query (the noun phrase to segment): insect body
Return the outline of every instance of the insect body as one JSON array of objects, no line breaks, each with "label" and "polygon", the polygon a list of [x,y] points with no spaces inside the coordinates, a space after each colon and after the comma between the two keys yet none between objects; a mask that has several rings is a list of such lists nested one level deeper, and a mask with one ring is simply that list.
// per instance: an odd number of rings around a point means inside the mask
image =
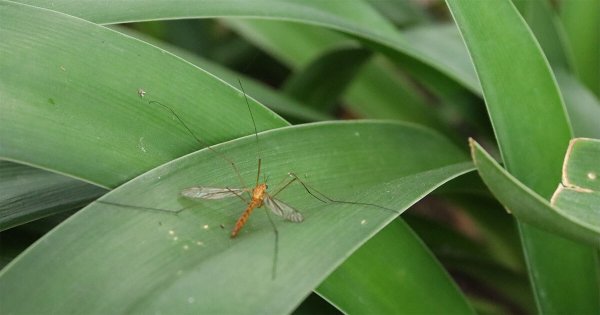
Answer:
[{"label": "insect body", "polygon": [[[268,208],[275,214],[286,220],[293,222],[302,222],[304,219],[301,213],[279,200],[270,195],[267,191],[268,187],[266,183],[259,183],[252,190],[246,189],[217,188],[205,187],[194,187],[188,188],[182,191],[182,196],[192,199],[221,199],[231,197],[238,197],[246,201],[241,195],[245,192],[251,192],[251,199],[248,203],[246,208],[235,224],[230,237],[235,238],[246,223],[250,215],[256,208],[260,208],[264,205]],[[279,193],[284,187],[278,190]]]}]

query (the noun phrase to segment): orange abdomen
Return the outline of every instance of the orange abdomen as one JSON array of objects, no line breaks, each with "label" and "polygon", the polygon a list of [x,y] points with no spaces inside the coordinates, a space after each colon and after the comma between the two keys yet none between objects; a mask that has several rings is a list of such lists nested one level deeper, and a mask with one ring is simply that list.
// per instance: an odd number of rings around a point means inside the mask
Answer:
[{"label": "orange abdomen", "polygon": [[246,223],[249,217],[255,208],[262,206],[262,200],[260,199],[254,199],[254,197],[248,205],[246,209],[239,218],[236,223],[231,233],[231,238],[235,238]]}]

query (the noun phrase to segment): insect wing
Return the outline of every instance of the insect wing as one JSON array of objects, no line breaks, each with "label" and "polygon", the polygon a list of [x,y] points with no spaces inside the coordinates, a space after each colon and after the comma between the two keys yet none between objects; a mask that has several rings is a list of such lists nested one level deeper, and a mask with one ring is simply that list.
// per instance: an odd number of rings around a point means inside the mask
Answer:
[{"label": "insect wing", "polygon": [[247,190],[243,189],[225,188],[221,188],[203,187],[197,186],[184,189],[181,193],[181,195],[187,198],[194,199],[206,199],[213,200],[239,196]]},{"label": "insect wing", "polygon": [[280,216],[286,220],[293,222],[302,222],[304,219],[301,213],[288,205],[270,196],[266,196],[264,200],[264,204],[274,213],[279,216]]}]

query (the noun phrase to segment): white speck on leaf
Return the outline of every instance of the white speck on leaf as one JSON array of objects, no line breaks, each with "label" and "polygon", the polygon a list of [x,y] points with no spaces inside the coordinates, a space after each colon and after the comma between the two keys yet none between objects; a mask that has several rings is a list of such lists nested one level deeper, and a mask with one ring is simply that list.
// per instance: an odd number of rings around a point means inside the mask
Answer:
[{"label": "white speck on leaf", "polygon": [[147,151],[144,144],[144,137],[140,137],[139,139],[138,146],[142,152],[146,153]]}]

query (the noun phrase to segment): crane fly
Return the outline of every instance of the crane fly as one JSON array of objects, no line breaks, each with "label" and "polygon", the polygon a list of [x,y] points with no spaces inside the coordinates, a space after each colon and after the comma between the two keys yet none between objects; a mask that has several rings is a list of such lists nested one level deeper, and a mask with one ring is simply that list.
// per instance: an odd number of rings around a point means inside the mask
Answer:
[{"label": "crane fly", "polygon": [[[171,113],[172,115],[200,145],[205,147],[229,163],[236,174],[243,188],[220,188],[201,186],[196,186],[187,188],[181,191],[182,196],[189,199],[200,200],[218,200],[227,198],[236,197],[242,200],[246,203],[246,207],[244,211],[237,220],[230,234],[230,238],[236,238],[242,229],[246,224],[253,211],[264,206],[268,209],[266,213],[275,235],[275,241],[272,272],[273,279],[275,279],[278,250],[279,237],[277,228],[270,216],[268,210],[287,221],[295,223],[303,222],[304,218],[300,212],[275,197],[291,184],[297,181],[301,183],[309,193],[314,196],[306,185],[293,173],[288,173],[289,177],[285,183],[272,194],[268,192],[268,186],[265,181],[259,182],[261,171],[262,160],[260,157],[260,150],[256,123],[245,92],[239,80],[238,81],[242,92],[253,124],[257,150],[258,162],[256,180],[254,187],[250,188],[246,185],[234,161],[229,158],[221,152],[216,150],[196,136],[194,133],[173,109],[163,103],[153,100],[149,100],[147,104],[156,104],[161,106]],[[141,88],[136,92],[142,100],[146,97],[147,92]],[[104,203],[116,205],[116,204],[104,201],[99,201]],[[244,198],[244,195],[248,195],[249,199]],[[322,199],[317,197],[320,200],[324,202]]]},{"label": "crane fly", "polygon": [[[280,188],[272,195],[267,192],[268,186],[265,182],[259,183],[261,168],[261,162],[257,128],[256,123],[245,92],[240,81],[238,80],[241,89],[253,124],[257,149],[258,163],[256,181],[254,188],[248,188],[240,174],[238,169],[233,161],[198,138],[173,109],[157,101],[152,100],[147,103],[152,104],[159,104],[170,112],[196,141],[210,150],[220,156],[230,164],[235,172],[240,182],[244,188],[216,188],[212,187],[196,186],[184,189],[180,195],[189,199],[212,200],[217,200],[232,197],[237,197],[244,201],[247,205],[245,210],[236,222],[230,234],[231,238],[235,238],[244,226],[255,209],[265,206],[278,216],[282,217],[284,220],[296,223],[302,222],[304,218],[300,212],[280,200],[274,197],[295,181],[301,181],[293,173],[289,173],[292,179]],[[145,96],[146,92],[140,88],[137,92],[141,99]],[[277,238],[278,233],[275,225],[269,216],[269,220],[274,230]],[[242,196],[246,192],[251,199],[248,201]]]},{"label": "crane fly", "polygon": [[[254,209],[265,207],[269,209],[265,212],[275,234],[275,241],[272,271],[272,278],[275,278],[279,243],[278,230],[270,215],[268,210],[287,221],[295,223],[303,222],[304,218],[300,212],[275,197],[294,182],[300,184],[309,195],[324,203],[335,203],[371,206],[398,213],[396,210],[369,203],[337,200],[330,198],[304,182],[295,173],[289,172],[288,176],[271,195],[268,191],[266,180],[259,182],[261,171],[261,162],[257,128],[256,123],[245,92],[239,80],[238,80],[253,124],[256,143],[258,162],[256,180],[254,187],[250,188],[246,185],[234,161],[221,152],[216,150],[196,136],[188,126],[172,108],[160,102],[153,100],[148,101],[148,104],[158,104],[170,112],[173,116],[199,144],[205,147],[229,163],[236,174],[243,188],[230,188],[226,187],[220,188],[201,186],[190,187],[182,190],[181,195],[186,198],[197,200],[217,200],[234,197],[241,199],[246,203],[246,208],[237,220],[230,234],[230,238],[236,238],[247,222]],[[147,92],[140,88],[137,92],[141,100],[145,97]],[[104,204],[121,205],[105,201],[97,201]],[[135,207],[143,209],[162,210],[148,207]],[[243,197],[248,196],[249,200]]]}]

